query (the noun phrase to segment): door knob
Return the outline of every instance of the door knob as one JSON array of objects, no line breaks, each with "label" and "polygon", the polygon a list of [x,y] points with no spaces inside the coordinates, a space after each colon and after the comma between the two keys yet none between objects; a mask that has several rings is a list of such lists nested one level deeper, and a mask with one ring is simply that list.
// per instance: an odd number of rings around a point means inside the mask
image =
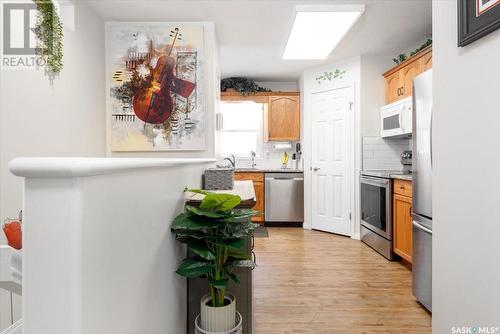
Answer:
[{"label": "door knob", "polygon": [[321,168],[318,167],[315,167],[314,166],[313,171],[317,171]]}]

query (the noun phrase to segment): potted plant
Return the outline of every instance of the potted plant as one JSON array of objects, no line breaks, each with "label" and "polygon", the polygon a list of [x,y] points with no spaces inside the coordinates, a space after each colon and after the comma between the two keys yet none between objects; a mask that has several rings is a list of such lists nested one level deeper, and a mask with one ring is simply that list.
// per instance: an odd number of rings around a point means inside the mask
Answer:
[{"label": "potted plant", "polygon": [[258,213],[250,209],[236,209],[242,200],[238,195],[215,193],[190,189],[186,191],[199,193],[205,195],[198,208],[187,205],[184,213],[178,215],[173,221],[172,230],[176,235],[177,240],[187,245],[194,255],[183,260],[176,272],[180,275],[187,278],[204,278],[208,280],[209,293],[202,298],[201,303],[200,326],[202,330],[209,332],[228,332],[236,327],[236,299],[226,291],[230,280],[239,285],[239,280],[233,269],[239,267],[254,267],[255,263],[251,260],[251,256],[244,251],[245,240],[258,225],[251,223],[250,218]]}]

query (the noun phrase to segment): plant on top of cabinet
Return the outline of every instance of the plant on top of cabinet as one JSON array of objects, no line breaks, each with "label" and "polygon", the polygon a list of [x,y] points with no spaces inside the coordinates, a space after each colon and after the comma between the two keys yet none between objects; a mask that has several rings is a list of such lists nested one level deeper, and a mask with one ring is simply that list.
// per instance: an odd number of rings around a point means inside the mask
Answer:
[{"label": "plant on top of cabinet", "polygon": [[235,209],[241,202],[240,196],[229,194],[213,193],[201,190],[187,190],[205,195],[199,207],[186,206],[186,212],[178,215],[174,220],[171,228],[179,242],[184,243],[196,255],[185,258],[175,273],[187,278],[202,278],[207,279],[210,293],[202,297],[200,321],[199,325],[204,331],[213,332],[226,332],[234,329],[236,325],[236,299],[230,294],[226,292],[230,280],[239,285],[239,280],[233,269],[239,267],[255,268],[255,264],[251,259],[251,255],[244,251],[245,239],[249,237],[258,225],[251,223],[250,218],[257,213],[250,209]]},{"label": "plant on top of cabinet", "polygon": [[226,78],[221,80],[221,92],[225,92],[229,89],[233,89],[245,96],[252,94],[252,95],[258,92],[271,92],[271,90],[260,86],[253,81],[247,78],[239,77],[232,77]]},{"label": "plant on top of cabinet", "polygon": [[428,40],[419,47],[412,51],[411,51],[409,55],[403,54],[405,53],[400,54],[396,57],[391,60],[397,64],[399,64],[403,62],[409,58],[414,56],[415,55],[419,52],[432,44],[432,39],[426,39]]}]

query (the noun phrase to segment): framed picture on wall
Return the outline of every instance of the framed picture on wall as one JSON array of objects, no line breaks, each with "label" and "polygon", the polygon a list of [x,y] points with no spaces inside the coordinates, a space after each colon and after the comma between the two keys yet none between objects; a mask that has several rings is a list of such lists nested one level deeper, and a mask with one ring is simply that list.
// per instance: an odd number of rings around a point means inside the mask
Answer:
[{"label": "framed picture on wall", "polygon": [[109,119],[111,152],[123,151],[127,152],[138,151],[197,151],[206,149],[207,135],[204,76],[204,26],[196,23],[114,22],[108,22],[106,28],[108,115]]},{"label": "framed picture on wall", "polygon": [[500,0],[458,0],[458,46],[463,47],[477,40],[499,28],[500,28]]}]

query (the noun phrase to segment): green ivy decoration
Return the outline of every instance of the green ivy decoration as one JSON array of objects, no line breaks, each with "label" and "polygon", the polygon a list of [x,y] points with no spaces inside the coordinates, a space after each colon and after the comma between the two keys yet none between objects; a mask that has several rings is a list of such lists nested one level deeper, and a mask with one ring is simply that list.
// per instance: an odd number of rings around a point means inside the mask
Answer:
[{"label": "green ivy decoration", "polygon": [[239,77],[232,77],[228,78],[221,79],[221,92],[225,92],[229,89],[234,89],[244,96],[253,95],[258,92],[271,92],[271,90],[260,86],[253,81],[247,78]]},{"label": "green ivy decoration", "polygon": [[334,69],[336,70],[333,72],[324,72],[323,74],[316,78],[317,83],[320,84],[321,84],[321,82],[326,80],[330,81],[337,78],[342,79],[346,72],[345,70]]},{"label": "green ivy decoration", "polygon": [[37,56],[45,60],[46,70],[50,75],[55,75],[59,74],[63,67],[63,27],[52,0],[33,0],[37,7],[37,19],[34,33],[36,34],[38,43],[37,48]]},{"label": "green ivy decoration", "polygon": [[409,55],[403,54],[398,55],[398,57],[391,59],[397,64],[399,64],[403,62],[409,58],[413,56],[425,48],[432,44],[432,39],[427,39],[425,43],[424,43],[416,49],[409,53]]}]

